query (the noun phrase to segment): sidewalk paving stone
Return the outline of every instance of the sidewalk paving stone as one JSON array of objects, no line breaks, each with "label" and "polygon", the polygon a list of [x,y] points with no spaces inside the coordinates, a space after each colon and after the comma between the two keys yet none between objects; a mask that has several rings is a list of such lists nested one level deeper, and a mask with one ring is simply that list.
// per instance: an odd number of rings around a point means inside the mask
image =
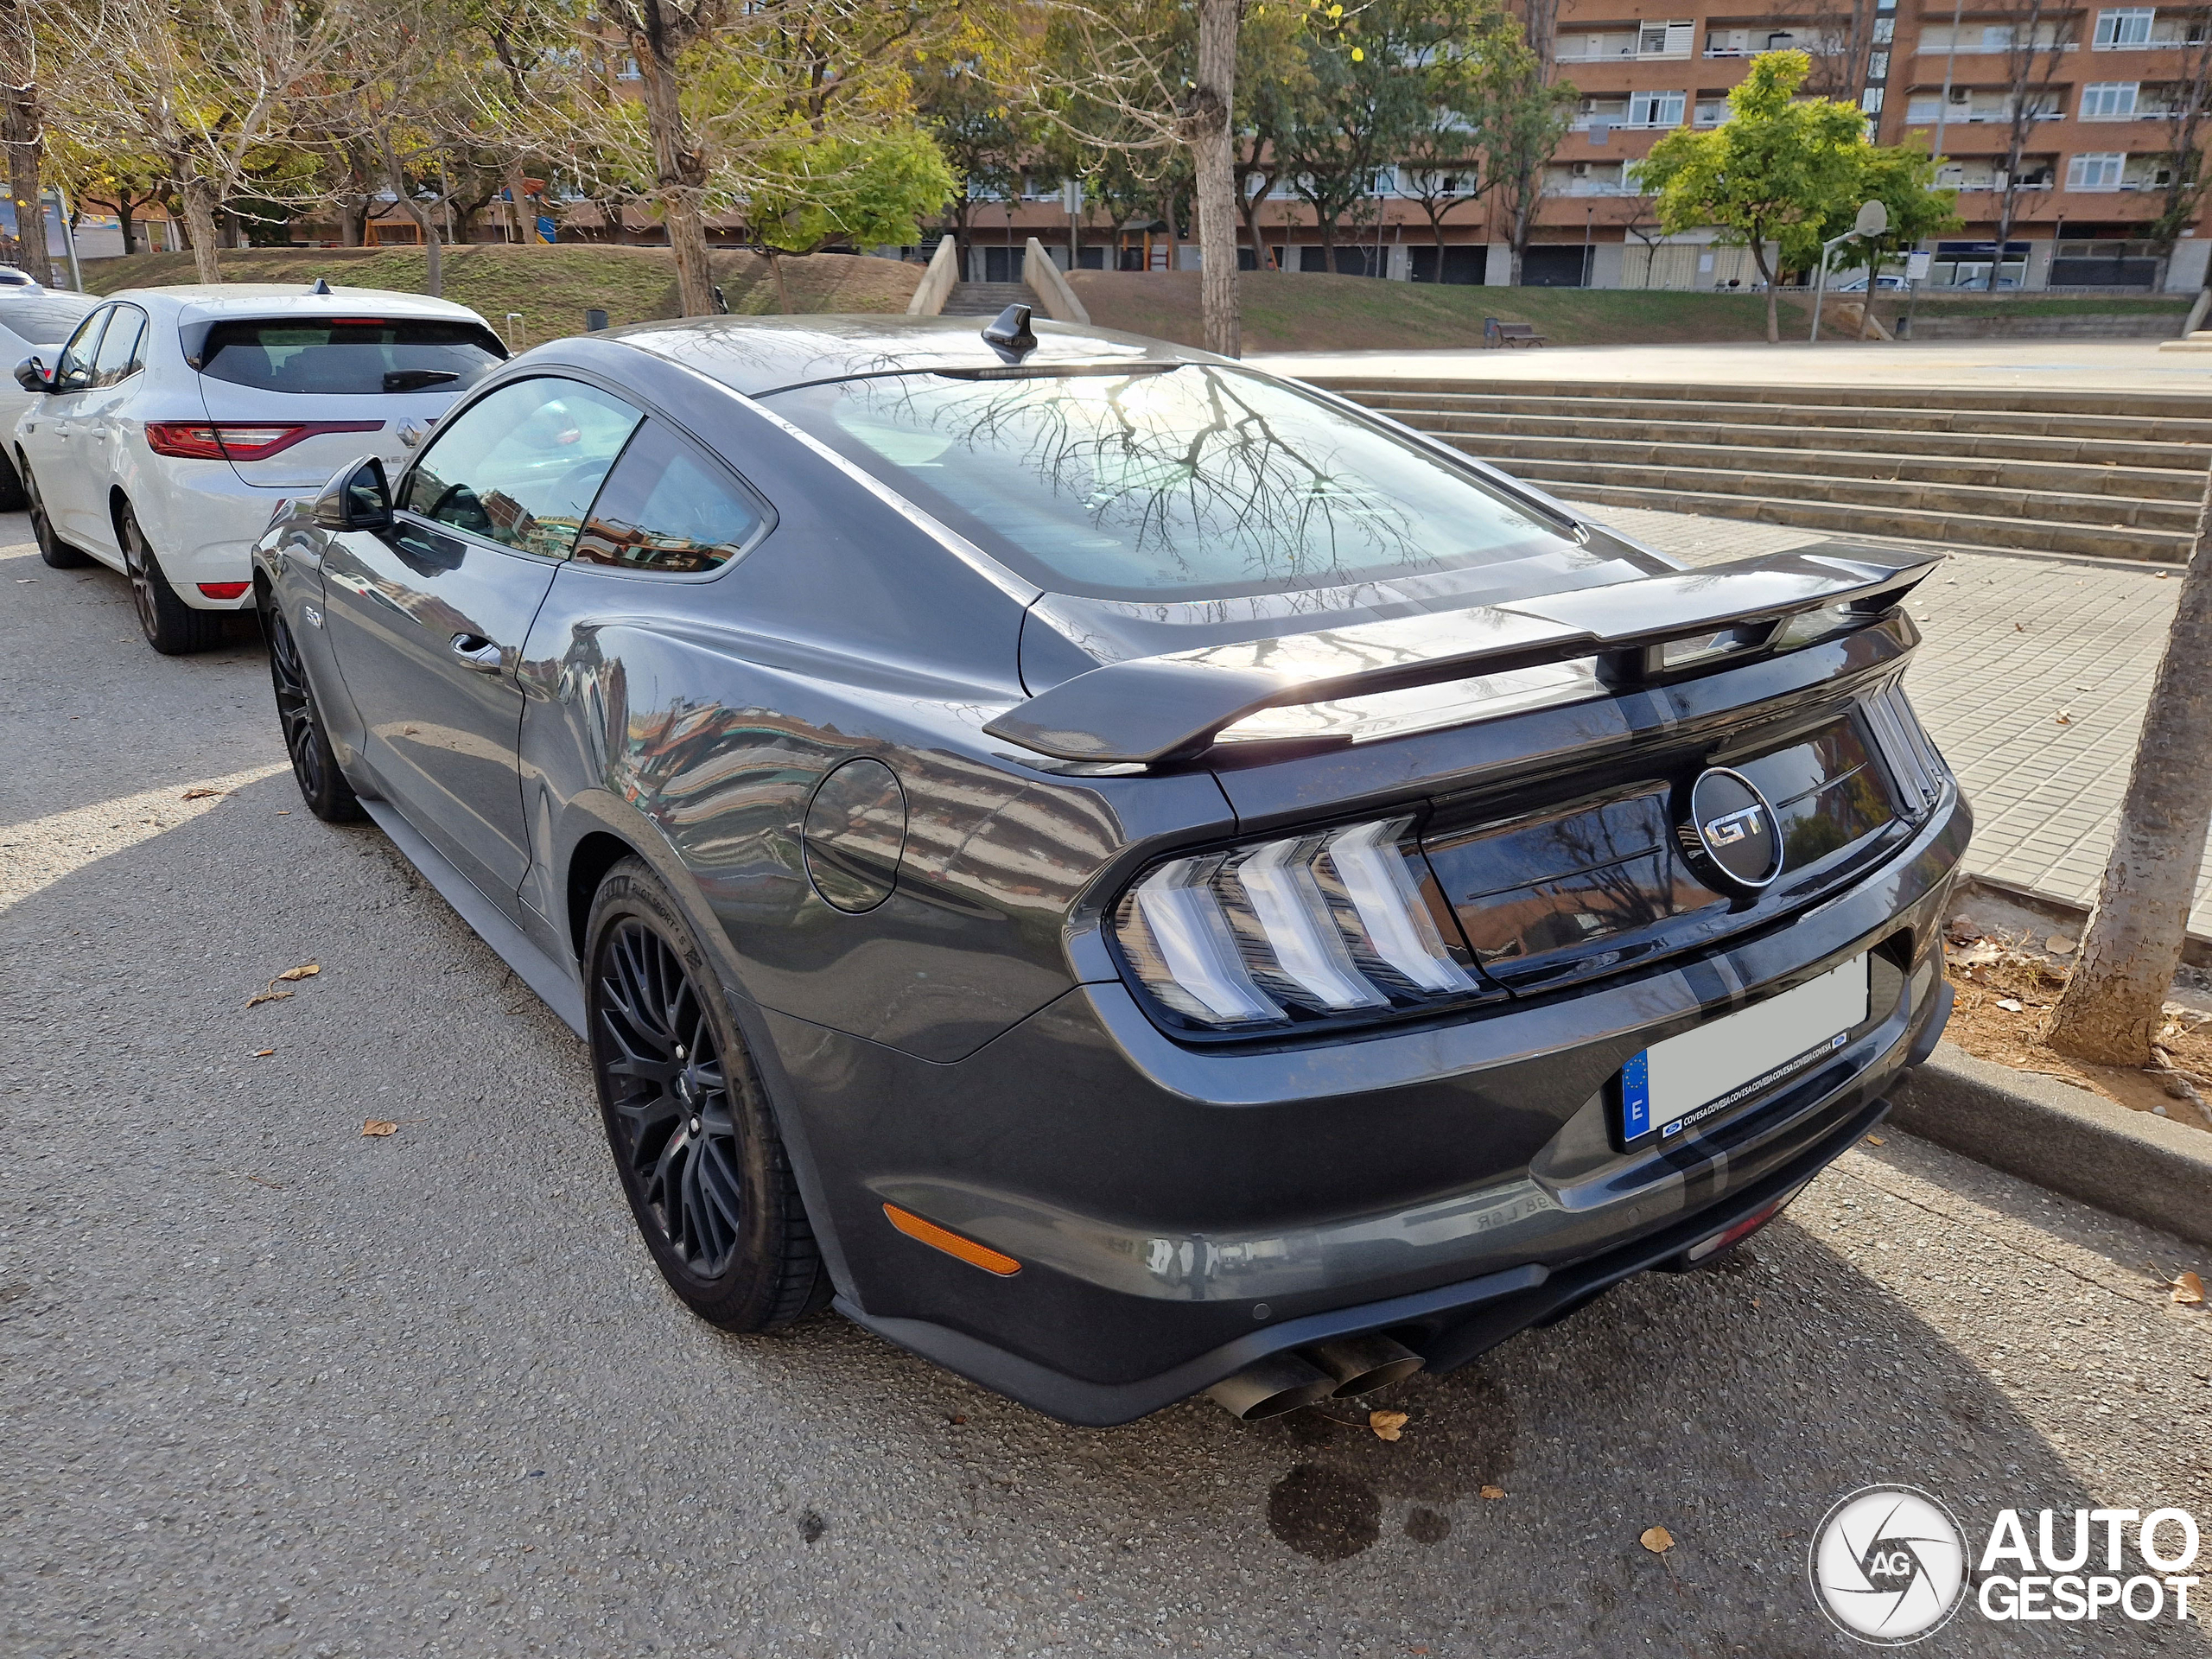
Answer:
[{"label": "sidewalk paving stone", "polygon": [[[2111,562],[1947,548],[1948,563],[1916,593],[1909,607],[1927,639],[1907,681],[1915,704],[1976,809],[1976,829],[1966,866],[1971,874],[2071,905],[2092,905],[2108,856],[2137,738],[2180,588],[2179,574]],[[1704,564],[1837,539],[1822,532],[1637,509],[1589,505],[1581,510],[1677,557]],[[2212,938],[2212,858],[2200,874],[2190,931]]]}]

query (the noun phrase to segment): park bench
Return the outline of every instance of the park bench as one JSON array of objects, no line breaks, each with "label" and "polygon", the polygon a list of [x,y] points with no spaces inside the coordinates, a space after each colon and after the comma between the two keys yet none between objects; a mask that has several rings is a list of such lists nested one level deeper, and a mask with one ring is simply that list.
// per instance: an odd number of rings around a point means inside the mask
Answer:
[{"label": "park bench", "polygon": [[1484,342],[1486,346],[1543,346],[1548,339],[1531,324],[1518,322],[1502,322],[1495,317],[1488,317],[1484,323]]}]

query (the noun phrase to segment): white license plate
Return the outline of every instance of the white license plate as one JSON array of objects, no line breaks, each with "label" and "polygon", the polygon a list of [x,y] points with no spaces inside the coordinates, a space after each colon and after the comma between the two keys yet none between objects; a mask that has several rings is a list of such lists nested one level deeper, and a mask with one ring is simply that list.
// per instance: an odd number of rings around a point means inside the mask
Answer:
[{"label": "white license plate", "polygon": [[1869,960],[1863,955],[1805,984],[1654,1045],[1630,1059],[1621,1073],[1622,1137],[1624,1144],[1651,1135],[1669,1137],[1775,1085],[1845,1045],[1850,1029],[1866,1020],[1869,1012]]}]

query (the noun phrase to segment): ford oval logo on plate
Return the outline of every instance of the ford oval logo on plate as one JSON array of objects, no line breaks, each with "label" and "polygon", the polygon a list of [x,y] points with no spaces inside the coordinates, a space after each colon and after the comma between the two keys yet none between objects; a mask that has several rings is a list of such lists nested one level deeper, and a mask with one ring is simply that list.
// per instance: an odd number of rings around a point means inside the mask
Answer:
[{"label": "ford oval logo on plate", "polygon": [[1783,858],[1780,825],[1775,811],[1756,785],[1740,773],[1725,767],[1710,767],[1697,777],[1690,791],[1690,819],[1682,838],[1727,887],[1748,893],[1764,890],[1780,874]]}]

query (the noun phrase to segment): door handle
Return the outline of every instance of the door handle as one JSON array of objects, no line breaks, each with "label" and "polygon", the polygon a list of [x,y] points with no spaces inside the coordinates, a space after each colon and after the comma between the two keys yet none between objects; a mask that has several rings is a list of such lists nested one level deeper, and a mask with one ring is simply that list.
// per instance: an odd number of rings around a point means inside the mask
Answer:
[{"label": "door handle", "polygon": [[504,652],[502,647],[480,635],[464,632],[453,635],[450,647],[455,656],[473,669],[486,672],[498,672],[504,664]]}]

